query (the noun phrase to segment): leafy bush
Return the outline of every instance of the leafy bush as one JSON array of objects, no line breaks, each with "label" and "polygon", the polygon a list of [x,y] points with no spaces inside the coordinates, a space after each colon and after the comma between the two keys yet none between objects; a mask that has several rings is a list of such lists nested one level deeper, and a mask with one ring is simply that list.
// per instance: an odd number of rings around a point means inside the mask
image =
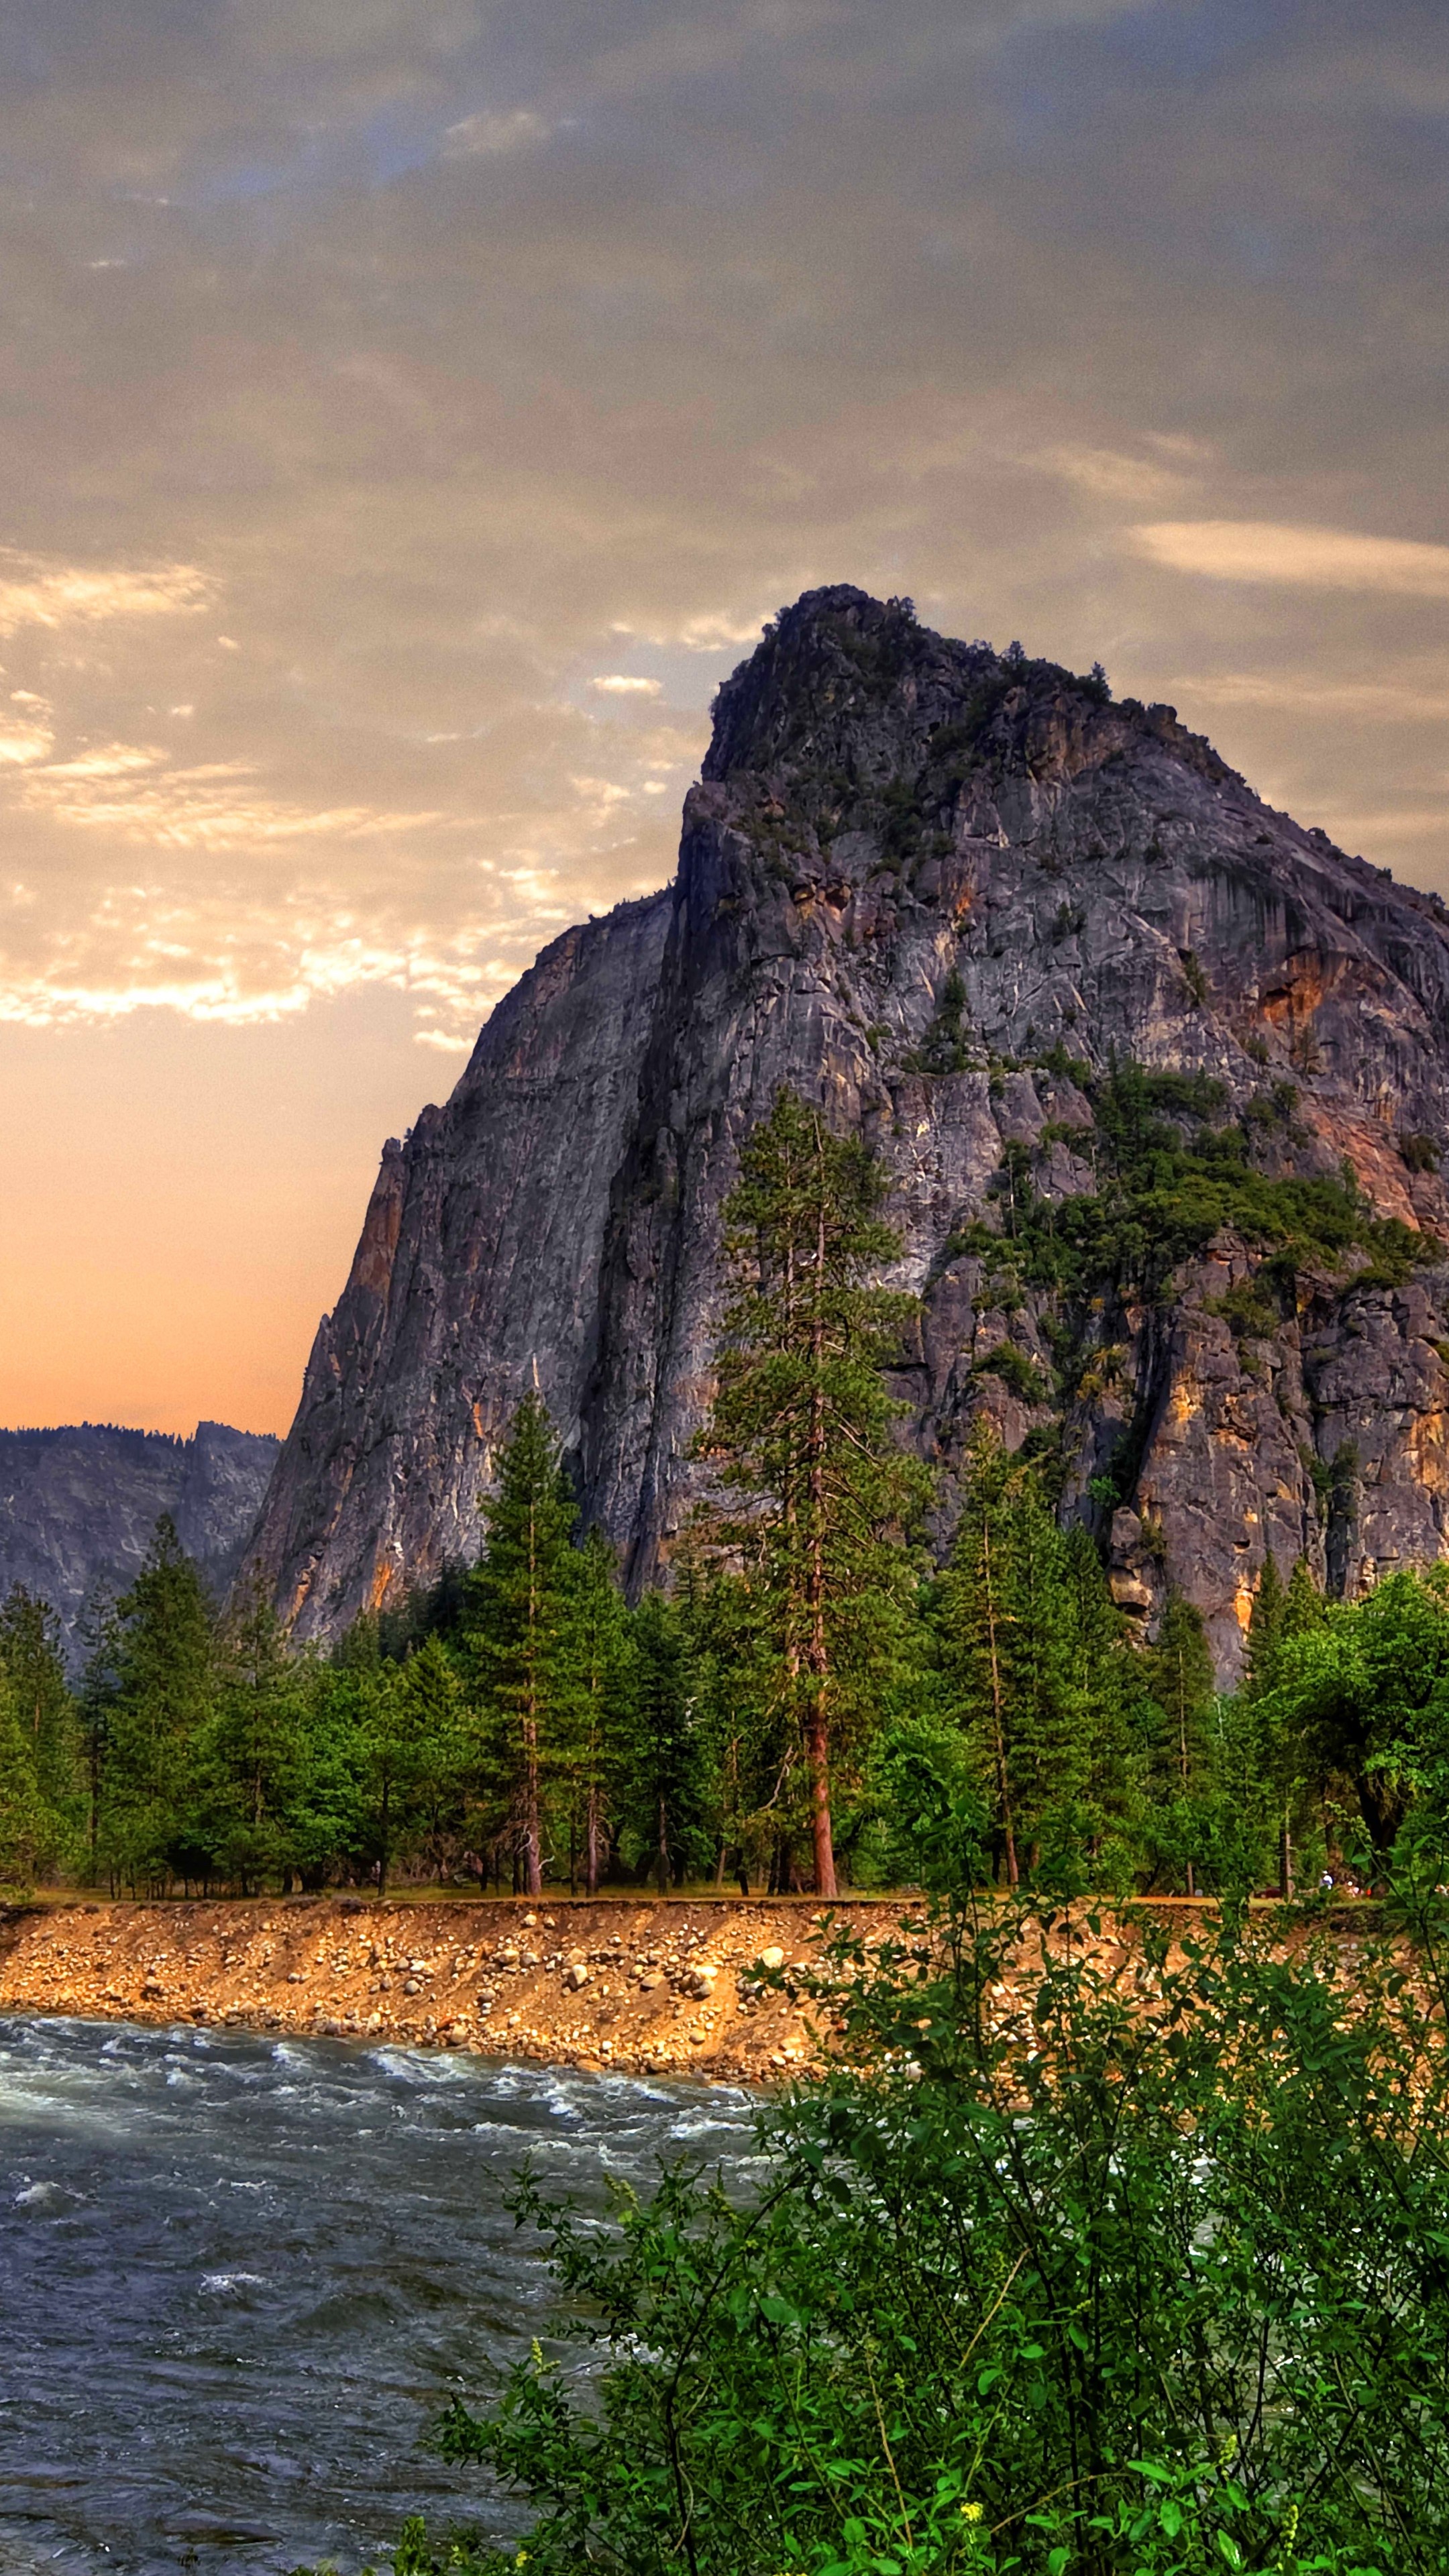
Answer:
[{"label": "leafy bush", "polygon": [[1021,1402],[1028,1404],[1039,1404],[1048,1400],[1051,1390],[1039,1366],[1029,1355],[1010,1342],[1001,1342],[974,1363],[973,1374],[995,1374]]},{"label": "leafy bush", "polygon": [[1388,1941],[1366,1944],[1352,1984],[1327,1943],[1284,1949],[1229,1917],[1175,1954],[1149,1923],[1126,1935],[1092,1917],[974,1916],[958,1901],[875,1955],[843,1936],[816,1997],[842,2033],[837,2070],[761,2118],[762,2164],[748,2193],[680,2167],[644,2202],[621,2191],[612,2235],[521,2182],[517,2219],[544,2230],[591,2371],[566,2373],[538,2353],[507,2376],[491,2414],[451,2409],[443,2433],[451,2457],[485,2461],[538,2515],[526,2549],[535,2576],[595,2567],[623,2576],[1133,2576],[1399,2575],[1444,2568],[1442,2501],[1449,2478],[1449,2139],[1437,1950],[1416,1980]]}]

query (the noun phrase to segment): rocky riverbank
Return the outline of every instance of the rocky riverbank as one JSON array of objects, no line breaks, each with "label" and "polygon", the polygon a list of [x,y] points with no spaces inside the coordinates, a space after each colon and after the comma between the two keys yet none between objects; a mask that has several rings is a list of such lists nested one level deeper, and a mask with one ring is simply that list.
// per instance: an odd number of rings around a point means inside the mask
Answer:
[{"label": "rocky riverbank", "polygon": [[[699,1901],[388,1902],[349,1897],[139,1903],[84,1901],[13,1907],[0,1923],[0,2010],[252,2028],[286,2034],[382,2040],[642,2073],[694,2073],[719,2080],[780,2080],[814,2059],[818,2032],[802,2000],[758,1982],[757,1971],[811,1962],[820,1942],[818,1914],[797,1904]],[[894,1908],[840,1908],[879,1936],[895,1926]]]}]

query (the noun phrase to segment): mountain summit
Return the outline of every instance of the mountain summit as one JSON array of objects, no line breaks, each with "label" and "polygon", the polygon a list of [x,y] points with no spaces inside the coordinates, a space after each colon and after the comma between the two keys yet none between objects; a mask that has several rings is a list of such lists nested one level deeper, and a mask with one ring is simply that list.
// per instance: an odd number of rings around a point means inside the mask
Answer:
[{"label": "mountain summit", "polygon": [[1232,1677],[1265,1554],[1308,1557],[1333,1592],[1353,1595],[1389,1566],[1444,1554],[1449,1513],[1449,1198],[1439,1168],[1449,1136],[1449,920],[1442,906],[1267,807],[1168,706],[1113,701],[1104,679],[928,631],[907,604],[836,585],[786,609],[718,695],[710,753],[687,800],[674,885],[556,939],[490,1017],[451,1100],[386,1149],[346,1290],[320,1328],[251,1558],[303,1634],[325,1634],[480,1543],[477,1498],[512,1410],[537,1371],[590,1517],[605,1525],[637,1582],[666,1559],[688,1506],[723,1297],[719,1219],[744,1137],[786,1083],[868,1138],[892,1174],[901,1281],[922,1295],[920,1332],[899,1373],[907,1436],[940,1468],[942,1533],[963,1448],[982,1413],[1044,1457],[1064,1514],[1094,1527],[1121,1606],[1150,1624],[1174,1587],[1203,1610],[1222,1675]]}]

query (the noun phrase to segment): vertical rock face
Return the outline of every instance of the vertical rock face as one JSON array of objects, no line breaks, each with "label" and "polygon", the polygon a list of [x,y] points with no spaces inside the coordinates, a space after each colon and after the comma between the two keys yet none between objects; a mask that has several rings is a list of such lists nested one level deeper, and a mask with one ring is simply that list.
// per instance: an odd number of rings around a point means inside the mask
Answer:
[{"label": "vertical rock face", "polygon": [[19,1583],[59,1611],[68,1645],[73,1645],[76,1619],[87,1594],[98,1587],[121,1592],[137,1574],[162,1513],[172,1516],[182,1544],[218,1594],[231,1583],[281,1446],[276,1439],[202,1421],[190,1440],[109,1426],[87,1424],[32,1431],[0,1431],[0,1597]]},{"label": "vertical rock face", "polygon": [[[1149,1622],[1174,1584],[1203,1608],[1223,1673],[1232,1676],[1265,1551],[1308,1556],[1339,1591],[1446,1549],[1449,1201],[1438,1165],[1449,1135],[1449,929],[1441,907],[1267,808],[1169,708],[1112,703],[1099,681],[930,634],[905,607],[841,588],[806,595],[721,691],[704,776],[688,798],[675,886],[555,941],[491,1019],[453,1098],[387,1151],[347,1290],[319,1334],[253,1556],[302,1633],[325,1633],[477,1544],[477,1498],[508,1415],[535,1373],[563,1434],[586,1510],[613,1535],[636,1582],[658,1570],[686,1510],[722,1302],[718,1222],[744,1137],[786,1082],[869,1139],[891,1171],[902,1283],[922,1292],[921,1335],[900,1374],[913,1439],[942,1469],[942,1521],[975,1416],[1051,1455],[1063,1512],[1097,1528],[1121,1604]],[[1153,1111],[1197,1157],[1192,1184],[1216,1216],[1147,1288],[1153,1246],[1054,1278],[1042,1245],[1086,1236],[1101,1184],[1113,1074],[1131,1060],[1158,1078]],[[1337,1248],[1305,1243],[1263,1184],[1333,1185],[1356,1218]],[[1369,1215],[1414,1230],[1385,1253]],[[1218,1204],[1214,1155],[1238,1175]]]}]

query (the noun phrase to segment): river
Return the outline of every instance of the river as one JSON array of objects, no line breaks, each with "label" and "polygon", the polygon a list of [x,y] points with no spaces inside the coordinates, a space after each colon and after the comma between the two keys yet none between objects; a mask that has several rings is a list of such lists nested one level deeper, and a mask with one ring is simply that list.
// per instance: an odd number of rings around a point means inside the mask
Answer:
[{"label": "river", "polygon": [[326,2559],[347,2572],[384,2553],[409,2511],[508,2533],[519,2523],[473,2469],[453,2470],[430,2454],[426,2432],[450,2392],[480,2393],[488,2366],[548,2337],[554,2291],[537,2248],[517,2237],[503,2197],[525,2152],[549,2183],[600,2206],[609,2174],[647,2183],[661,2157],[737,2163],[750,2152],[750,2104],[741,2093],[385,2047],[17,2016],[0,2024],[0,2568],[157,2576],[240,2568],[265,2576]]}]

